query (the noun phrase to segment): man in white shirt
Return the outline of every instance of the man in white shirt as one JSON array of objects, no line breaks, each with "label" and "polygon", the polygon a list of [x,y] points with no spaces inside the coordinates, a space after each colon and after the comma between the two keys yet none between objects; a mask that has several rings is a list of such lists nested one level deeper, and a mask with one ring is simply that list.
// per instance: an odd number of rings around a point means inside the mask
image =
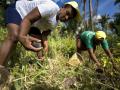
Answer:
[{"label": "man in white shirt", "polygon": [[[0,64],[3,65],[5,60],[6,60],[9,55],[10,54],[12,49],[16,44],[18,41],[18,37],[21,30],[19,29],[23,28],[19,25],[23,22],[27,20],[25,19],[30,15],[36,19],[35,14],[34,11],[38,10],[38,13],[41,17],[36,20],[31,21],[31,24],[35,26],[40,29],[40,33],[41,32],[44,34],[45,34],[51,31],[57,24],[56,15],[59,10],[59,8],[57,4],[50,0],[34,0],[30,1],[26,0],[18,0],[20,1],[16,1],[16,3],[9,5],[10,6],[6,9],[5,18],[5,22],[8,29],[8,33],[7,37],[3,43],[3,44],[0,49]],[[35,51],[40,49],[33,47],[31,48],[35,48],[35,50],[33,49]],[[30,48],[26,48],[30,50],[32,49]],[[30,27],[27,28],[30,29]],[[26,27],[25,30],[27,29]],[[45,36],[45,35],[41,35],[44,36]],[[32,12],[32,16],[31,14]],[[45,48],[46,50],[46,47]]]},{"label": "man in white shirt", "polygon": [[9,6],[6,11],[5,17],[6,25],[8,30],[8,34],[7,37],[3,43],[3,44],[0,49],[0,65],[4,65],[4,64],[6,60],[10,54],[12,49],[13,49],[19,40],[21,43],[26,49],[37,52],[40,51],[41,48],[37,48],[32,45],[32,42],[35,41],[39,41],[39,39],[31,36],[28,37],[28,34],[30,30],[31,25],[33,25],[39,28],[41,34],[40,37],[42,37],[41,40],[42,43],[43,41],[43,47],[45,52],[49,51],[48,50],[48,45],[47,36],[49,35],[50,31],[54,29],[57,25],[58,21],[60,21],[64,22],[74,18],[79,18],[80,14],[79,15],[78,4],[74,1],[73,1],[66,3],[60,10],[58,6],[58,5],[51,0],[34,0],[30,1],[26,0],[18,0],[20,1],[16,1],[16,3]]}]

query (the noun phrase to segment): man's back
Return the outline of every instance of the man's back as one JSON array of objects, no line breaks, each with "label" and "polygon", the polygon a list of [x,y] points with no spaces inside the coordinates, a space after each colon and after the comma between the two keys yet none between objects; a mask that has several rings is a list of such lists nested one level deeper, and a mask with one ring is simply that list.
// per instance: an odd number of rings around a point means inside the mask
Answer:
[{"label": "man's back", "polygon": [[87,48],[93,48],[94,44],[93,46],[93,37],[95,36],[95,32],[89,31],[85,31],[81,33],[80,38]]},{"label": "man's back", "polygon": [[37,22],[35,22],[34,26],[39,28],[41,31],[45,31],[49,29],[50,31],[50,29],[52,30],[56,27],[57,23],[56,19],[56,15],[59,10],[59,8],[57,4],[50,0],[34,0],[30,1],[24,0],[26,1],[21,0],[23,1],[17,1],[16,4],[16,8],[20,15],[22,19],[31,11],[35,8],[37,7],[40,13],[41,17]]},{"label": "man's back", "polygon": [[[86,48],[93,48],[97,45],[95,39],[95,32],[91,31],[83,31],[85,32],[81,33],[80,37],[83,43],[85,44]],[[104,41],[103,39],[100,43],[103,49],[107,49],[109,47],[106,39]]]},{"label": "man's back", "polygon": [[55,11],[59,11],[56,9],[59,9],[58,5],[53,2],[54,1],[48,0],[34,0],[30,1],[26,0],[19,0],[21,1],[16,1],[16,8],[19,13],[23,19],[31,10],[32,12],[32,9],[36,8],[34,7],[38,7],[38,8],[40,12],[40,13],[44,15],[45,14],[45,10],[47,9],[51,10],[51,13],[53,13],[53,9],[54,11],[55,12],[54,8],[55,9],[57,10]]}]

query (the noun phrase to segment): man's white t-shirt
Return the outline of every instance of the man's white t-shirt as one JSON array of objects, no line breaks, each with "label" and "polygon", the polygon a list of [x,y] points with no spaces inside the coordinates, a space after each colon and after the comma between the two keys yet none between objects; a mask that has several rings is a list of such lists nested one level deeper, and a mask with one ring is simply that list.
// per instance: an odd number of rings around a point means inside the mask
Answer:
[{"label": "man's white t-shirt", "polygon": [[17,1],[16,4],[16,9],[20,15],[22,19],[31,11],[36,7],[37,7],[41,15],[41,17],[38,21],[34,23],[34,26],[38,27],[40,30],[41,31],[45,31],[49,29],[50,30],[54,29],[57,25],[58,22],[56,20],[56,15],[59,10],[59,8],[57,4],[50,0],[34,0],[30,1],[24,0],[19,0],[21,1]]}]

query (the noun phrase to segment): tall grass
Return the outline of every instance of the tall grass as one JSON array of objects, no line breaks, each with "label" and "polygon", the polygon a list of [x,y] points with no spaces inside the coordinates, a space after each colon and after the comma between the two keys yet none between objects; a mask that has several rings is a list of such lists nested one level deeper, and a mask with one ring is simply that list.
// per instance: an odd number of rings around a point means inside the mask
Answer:
[{"label": "tall grass", "polygon": [[[70,57],[74,54],[76,50],[75,45],[75,37],[71,35],[68,35],[64,37],[60,35],[58,31],[54,31],[49,38],[49,52],[45,59],[45,62],[39,62],[36,58],[36,56],[34,52],[26,51],[19,42],[16,49],[13,53],[7,64],[7,68],[9,68],[11,74],[9,83],[5,88],[9,87],[12,90],[115,90],[113,89],[118,90],[120,89],[120,77],[120,73],[119,71],[115,71],[112,67],[112,65],[108,59],[103,53],[104,53],[102,49],[98,49],[96,55],[97,53],[98,58],[101,58],[101,64],[102,62],[104,67],[104,71],[103,73],[99,73],[95,72],[95,70],[94,63],[90,62],[89,59],[88,55],[86,55],[87,51],[82,54],[84,58],[85,62],[83,65],[74,67],[70,66],[67,66],[66,64]],[[5,38],[6,32],[4,32],[4,29],[1,28],[0,31],[0,38],[2,42],[4,36]],[[115,59],[118,69],[120,66],[120,57],[119,57]]]}]

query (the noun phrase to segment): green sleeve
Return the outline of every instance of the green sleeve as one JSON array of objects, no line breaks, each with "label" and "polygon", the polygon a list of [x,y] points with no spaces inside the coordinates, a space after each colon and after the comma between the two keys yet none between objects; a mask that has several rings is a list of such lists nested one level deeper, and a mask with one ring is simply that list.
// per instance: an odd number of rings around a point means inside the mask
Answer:
[{"label": "green sleeve", "polygon": [[107,40],[103,40],[103,43],[102,41],[101,45],[103,49],[108,49],[109,48]]}]

